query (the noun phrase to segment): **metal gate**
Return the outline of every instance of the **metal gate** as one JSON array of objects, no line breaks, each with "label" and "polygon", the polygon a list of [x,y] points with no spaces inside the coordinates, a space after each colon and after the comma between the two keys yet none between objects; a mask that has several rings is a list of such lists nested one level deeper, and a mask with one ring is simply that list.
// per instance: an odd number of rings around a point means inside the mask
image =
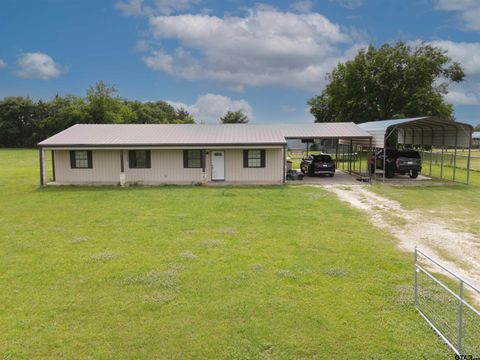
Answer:
[{"label": "metal gate", "polygon": [[467,358],[480,357],[480,312],[477,307],[480,302],[480,290],[476,287],[452,271],[444,267],[441,263],[419,250],[415,246],[415,263],[414,288],[415,306],[424,319],[437,333],[448,346],[458,355],[463,355]]}]

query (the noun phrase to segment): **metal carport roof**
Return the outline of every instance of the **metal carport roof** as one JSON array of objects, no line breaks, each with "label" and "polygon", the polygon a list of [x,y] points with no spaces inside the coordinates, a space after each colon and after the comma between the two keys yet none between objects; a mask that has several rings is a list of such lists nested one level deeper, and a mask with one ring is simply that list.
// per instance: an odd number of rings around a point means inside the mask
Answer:
[{"label": "metal carport roof", "polygon": [[397,138],[398,144],[421,145],[429,145],[439,147],[469,147],[472,136],[473,128],[471,125],[450,120],[441,119],[436,117],[418,117],[412,118],[374,121],[360,124],[358,126],[372,135],[372,146],[376,148],[384,148],[385,139],[387,139],[397,130]]},{"label": "metal carport roof", "polygon": [[322,138],[341,139],[360,138],[367,139],[371,138],[371,134],[352,122],[327,122],[325,123],[309,123],[287,124],[272,124],[275,128],[279,129],[286,139],[318,139]]}]

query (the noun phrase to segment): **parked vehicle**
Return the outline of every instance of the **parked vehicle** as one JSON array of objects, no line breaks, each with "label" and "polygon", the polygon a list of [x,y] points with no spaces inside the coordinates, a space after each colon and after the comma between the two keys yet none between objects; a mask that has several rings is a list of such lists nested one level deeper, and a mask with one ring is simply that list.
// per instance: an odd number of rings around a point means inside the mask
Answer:
[{"label": "parked vehicle", "polygon": [[[417,178],[422,168],[422,163],[420,154],[416,151],[412,150],[386,150],[385,168],[385,177],[392,178],[396,173],[402,175],[409,174],[410,178]],[[383,149],[376,155],[376,168],[383,170],[384,160]]]},{"label": "parked vehicle", "polygon": [[331,177],[334,177],[336,167],[334,162],[330,155],[321,154],[319,155],[311,155],[307,157],[302,159],[300,166],[301,172],[310,176],[318,175],[321,174],[325,174]]},{"label": "parked vehicle", "polygon": [[287,172],[286,179],[289,180],[303,180],[304,176],[305,175],[297,170],[288,170]]}]

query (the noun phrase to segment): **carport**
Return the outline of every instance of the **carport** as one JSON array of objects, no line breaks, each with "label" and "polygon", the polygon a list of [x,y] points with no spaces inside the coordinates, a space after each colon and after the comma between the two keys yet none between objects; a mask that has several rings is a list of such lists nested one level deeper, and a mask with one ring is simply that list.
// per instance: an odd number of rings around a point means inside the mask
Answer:
[{"label": "carport", "polygon": [[[331,122],[329,123],[280,124],[275,125],[283,134],[286,140],[300,140],[306,144],[306,149],[315,140],[332,140],[333,147],[328,151],[335,159],[337,169],[340,169],[349,174],[357,174],[368,179],[370,178],[369,170],[367,164],[367,157],[360,155],[354,152],[356,144],[361,144],[366,150],[365,154],[370,153],[372,148],[372,135],[352,122],[339,123]],[[335,181],[333,179],[328,182]]]},{"label": "carport", "polygon": [[[414,118],[374,121],[357,125],[372,136],[371,142],[369,146],[375,149],[411,149],[418,150],[421,154],[423,166],[422,174],[432,177],[469,184],[470,180],[470,165],[473,127],[471,125],[434,117],[419,117]],[[363,142],[353,142],[365,146]],[[385,171],[382,177],[385,182]],[[462,167],[458,166],[461,159]],[[383,165],[385,169],[385,156]],[[463,155],[458,152],[462,151]]]}]

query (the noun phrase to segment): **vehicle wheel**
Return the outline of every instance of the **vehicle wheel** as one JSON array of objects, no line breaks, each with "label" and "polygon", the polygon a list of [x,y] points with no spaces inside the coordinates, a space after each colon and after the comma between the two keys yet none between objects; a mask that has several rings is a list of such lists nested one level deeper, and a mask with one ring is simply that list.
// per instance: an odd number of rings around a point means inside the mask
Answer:
[{"label": "vehicle wheel", "polygon": [[414,179],[418,177],[418,171],[411,171],[410,174],[410,178]]}]

